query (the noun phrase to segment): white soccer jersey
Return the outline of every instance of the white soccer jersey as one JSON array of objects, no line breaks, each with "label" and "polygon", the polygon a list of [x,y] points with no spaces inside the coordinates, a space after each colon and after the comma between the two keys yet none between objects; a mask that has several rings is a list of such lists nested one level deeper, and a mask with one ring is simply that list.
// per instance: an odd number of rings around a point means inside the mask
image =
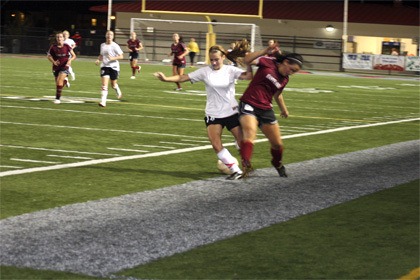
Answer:
[{"label": "white soccer jersey", "polygon": [[76,46],[76,45],[73,39],[69,38],[68,38],[63,42],[68,45],[72,48],[75,48]]},{"label": "white soccer jersey", "polygon": [[110,44],[102,43],[100,49],[100,55],[101,53],[103,59],[102,60],[101,67],[109,67],[117,71],[121,70],[120,69],[120,65],[118,60],[109,61],[109,56],[114,57],[115,57],[124,53],[118,44],[114,42]]},{"label": "white soccer jersey", "polygon": [[224,118],[232,115],[238,112],[238,103],[235,97],[235,81],[245,71],[231,65],[224,65],[218,70],[214,70],[209,66],[201,68],[189,74],[188,75],[192,83],[203,81],[205,84],[207,95],[206,109],[205,110],[206,116],[217,118]]}]

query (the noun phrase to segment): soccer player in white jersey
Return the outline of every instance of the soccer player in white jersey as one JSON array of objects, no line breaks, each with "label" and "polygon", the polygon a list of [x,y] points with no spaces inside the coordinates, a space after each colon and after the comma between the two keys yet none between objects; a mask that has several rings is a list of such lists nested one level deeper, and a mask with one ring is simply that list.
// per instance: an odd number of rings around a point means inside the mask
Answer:
[{"label": "soccer player in white jersey", "polygon": [[[74,50],[76,48],[76,44],[73,39],[70,38],[70,35],[68,31],[66,29],[64,32],[63,30],[64,40],[65,38],[64,43],[68,45]],[[68,70],[70,74],[72,81],[76,80],[75,79],[75,74],[71,66],[70,66]]]},{"label": "soccer player in white jersey", "polygon": [[101,44],[100,49],[100,54],[98,58],[95,63],[98,65],[101,63],[101,67],[100,74],[102,83],[101,94],[101,100],[98,106],[106,107],[106,103],[108,94],[108,89],[109,79],[111,82],[111,86],[115,91],[119,100],[122,96],[122,94],[117,81],[119,74],[120,68],[119,59],[123,59],[123,52],[121,48],[118,44],[113,41],[114,37],[114,32],[109,30],[106,33],[106,42]]},{"label": "soccer player in white jersey", "polygon": [[235,97],[235,79],[248,80],[252,79],[252,71],[250,67],[245,71],[237,67],[230,65],[225,65],[226,51],[220,46],[216,45],[211,47],[209,50],[210,65],[199,69],[189,74],[177,75],[167,77],[161,72],[155,73],[155,76],[162,81],[169,82],[183,82],[190,81],[193,83],[201,81],[205,83],[207,95],[207,99],[204,119],[207,127],[208,137],[218,158],[231,170],[232,174],[226,179],[233,180],[242,178],[242,171],[229,151],[223,146],[221,138],[224,126],[232,133],[235,138],[237,143],[241,143],[242,134],[238,118],[238,103]]}]

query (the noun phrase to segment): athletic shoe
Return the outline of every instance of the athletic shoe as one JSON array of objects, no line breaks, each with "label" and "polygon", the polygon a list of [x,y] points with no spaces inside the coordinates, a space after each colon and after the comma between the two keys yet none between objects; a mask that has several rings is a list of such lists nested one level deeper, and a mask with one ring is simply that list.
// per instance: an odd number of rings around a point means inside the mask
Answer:
[{"label": "athletic shoe", "polygon": [[182,88],[176,88],[175,91],[182,91]]},{"label": "athletic shoe", "polygon": [[136,77],[135,76],[131,76],[130,79],[136,79]]},{"label": "athletic shoe", "polygon": [[232,174],[227,177],[226,180],[238,180],[242,178],[243,177],[243,173],[241,172],[236,172]]},{"label": "athletic shoe", "polygon": [[250,162],[249,162],[242,160],[243,172],[243,173],[242,177],[245,178],[249,177],[254,170]]},{"label": "athletic shoe", "polygon": [[70,88],[70,84],[68,79],[66,76],[65,80],[68,81],[66,83],[66,87],[69,88]]},{"label": "athletic shoe", "polygon": [[137,71],[139,74],[141,70],[141,66],[137,66],[139,67],[137,70]]},{"label": "athletic shoe", "polygon": [[118,92],[116,93],[117,99],[121,99],[122,97],[122,93],[120,92]]},{"label": "athletic shoe", "polygon": [[59,104],[62,102],[58,99],[56,99],[52,102],[55,104]]},{"label": "athletic shoe", "polygon": [[97,104],[101,107],[106,107],[106,105],[101,103],[101,102]]},{"label": "athletic shoe", "polygon": [[288,177],[284,165],[279,166],[281,167],[275,167],[275,168],[278,173],[280,177]]},{"label": "athletic shoe", "polygon": [[70,75],[73,82],[75,79],[75,73],[74,72],[70,73]]}]

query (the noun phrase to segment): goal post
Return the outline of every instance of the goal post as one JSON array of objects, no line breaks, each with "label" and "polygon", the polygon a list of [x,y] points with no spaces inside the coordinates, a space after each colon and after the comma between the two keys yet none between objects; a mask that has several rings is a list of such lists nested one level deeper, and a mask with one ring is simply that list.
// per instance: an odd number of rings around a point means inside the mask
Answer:
[{"label": "goal post", "polygon": [[130,25],[130,32],[136,32],[137,36],[142,42],[144,46],[143,53],[145,60],[153,60],[157,61],[165,59],[168,59],[169,49],[172,42],[172,34],[177,33],[182,36],[185,44],[187,45],[191,37],[195,38],[200,47],[200,54],[199,58],[205,57],[204,61],[208,63],[207,55],[209,47],[215,44],[222,45],[226,50],[230,47],[230,43],[240,40],[245,38],[250,41],[251,50],[262,48],[262,41],[259,27],[255,24],[247,23],[218,22],[206,21],[165,20],[161,19],[136,18],[131,18]]}]

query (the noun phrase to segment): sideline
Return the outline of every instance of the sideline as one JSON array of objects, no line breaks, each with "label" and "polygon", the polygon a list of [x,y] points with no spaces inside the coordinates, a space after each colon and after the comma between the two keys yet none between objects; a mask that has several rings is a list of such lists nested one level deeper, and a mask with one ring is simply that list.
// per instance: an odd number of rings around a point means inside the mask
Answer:
[{"label": "sideline", "polygon": [[224,176],[152,190],[103,199],[66,205],[12,217],[0,220],[0,265],[71,272],[114,279],[115,273],[147,263],[157,259],[188,251],[203,245],[209,244],[248,232],[254,231],[370,194],[419,179],[419,139],[375,148],[288,164],[289,178],[279,178],[274,168],[257,169],[252,176],[245,180],[229,181]]},{"label": "sideline", "polygon": [[[92,160],[80,162],[71,163],[67,164],[61,164],[49,166],[41,167],[30,168],[18,170],[12,170],[0,172],[0,177],[24,174],[38,172],[85,166],[129,160],[153,157],[164,156],[169,155],[189,152],[209,149],[213,149],[211,145],[207,145],[198,147],[179,149],[175,150],[158,152],[146,154],[125,156],[103,159]],[[414,118],[410,119],[407,119],[371,124],[352,126],[330,129],[312,132],[302,133],[284,136],[283,139],[290,139],[299,137],[303,137],[330,133],[350,130],[353,129],[366,128],[400,123],[418,121],[420,120],[420,118]],[[260,139],[255,141],[255,143],[265,142],[269,140],[265,139]],[[235,145],[235,143],[229,143],[224,146],[231,146]]]}]

